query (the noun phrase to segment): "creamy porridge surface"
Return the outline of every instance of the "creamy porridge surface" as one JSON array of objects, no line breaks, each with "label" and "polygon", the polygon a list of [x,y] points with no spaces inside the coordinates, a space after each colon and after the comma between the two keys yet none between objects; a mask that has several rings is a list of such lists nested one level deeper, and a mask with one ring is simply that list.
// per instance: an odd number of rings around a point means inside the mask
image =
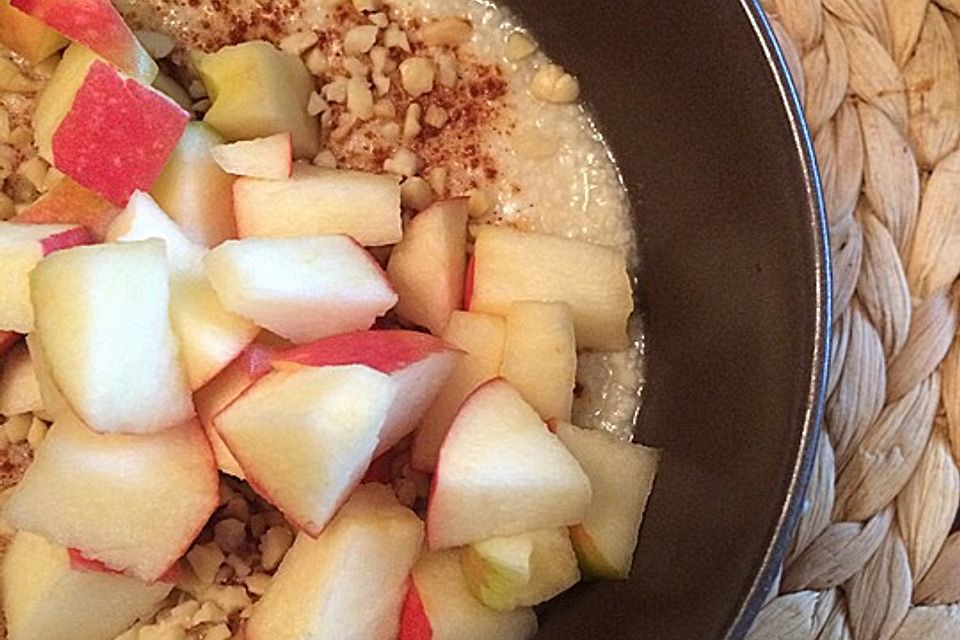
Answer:
[{"label": "creamy porridge surface", "polygon": [[[587,114],[578,103],[559,104],[538,99],[530,90],[537,70],[550,62],[539,50],[519,60],[508,60],[509,35],[522,30],[508,12],[481,0],[393,0],[385,11],[391,20],[413,29],[431,18],[453,16],[467,17],[474,27],[469,42],[456,50],[460,81],[456,89],[440,88],[420,100],[421,119],[431,112],[445,115],[407,144],[423,162],[419,173],[440,195],[481,197],[490,203],[472,220],[476,224],[507,224],[522,229],[623,248],[630,255],[636,255],[628,202],[613,161]],[[263,3],[252,0],[117,0],[116,4],[135,29],[168,34],[178,45],[161,67],[186,88],[190,85],[189,49],[207,50],[251,39],[266,39],[278,44],[296,34],[318,34],[315,47],[329,59],[329,74],[344,73],[343,37],[348,28],[366,19],[350,6],[327,0],[289,0]],[[280,514],[239,483],[225,482],[221,506],[188,559],[198,573],[215,561],[229,576],[216,594],[191,599],[198,584],[181,584],[176,608],[163,614],[164,618],[215,616],[226,611],[233,631],[240,613],[261,591],[293,536]],[[633,327],[634,348],[620,353],[582,353],[573,420],[581,426],[608,430],[628,440],[638,408],[642,378],[642,337],[638,320]],[[11,210],[36,198],[44,189],[44,181],[21,167],[33,162],[29,124],[32,100],[16,93],[0,93],[12,132],[7,145],[0,145],[0,167],[5,174],[3,206]],[[339,131],[333,115],[323,128],[324,143],[337,166],[377,171],[396,153],[398,130],[386,136],[376,118]],[[31,457],[28,448],[9,446],[0,473],[0,490],[14,483]],[[391,472],[412,499],[426,494],[425,480],[399,458]],[[411,99],[393,90],[399,121],[410,107]],[[24,70],[31,81],[41,85],[52,69]],[[244,522],[255,536],[242,539],[235,532]],[[330,77],[316,73],[318,91]],[[137,640],[136,630],[122,640]],[[216,548],[227,553],[218,561]]]}]

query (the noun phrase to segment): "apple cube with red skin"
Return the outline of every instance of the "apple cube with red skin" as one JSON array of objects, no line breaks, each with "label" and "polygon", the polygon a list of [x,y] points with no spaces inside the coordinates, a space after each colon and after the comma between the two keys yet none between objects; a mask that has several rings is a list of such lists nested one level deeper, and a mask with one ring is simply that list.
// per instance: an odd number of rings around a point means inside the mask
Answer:
[{"label": "apple cube with red skin", "polygon": [[152,240],[143,242],[100,245],[68,249],[48,256],[30,273],[31,296],[36,316],[36,331],[55,383],[77,416],[94,430],[105,432],[147,433],[162,430],[193,417],[194,410],[178,344],[172,330],[169,314],[169,271],[163,241]]},{"label": "apple cube with red skin", "polygon": [[313,539],[301,532],[279,567],[262,598],[255,606],[245,628],[246,640],[298,640],[309,637],[313,640],[396,640],[410,570],[419,555],[423,536],[423,524],[412,511],[400,505],[389,488],[383,485],[370,484],[359,487],[317,539]]},{"label": "apple cube with red skin", "polygon": [[3,606],[9,637],[13,640],[112,640],[140,618],[151,613],[174,587],[170,582],[146,583],[131,577],[89,569],[74,560],[74,556],[65,548],[32,533],[21,531],[14,536],[3,558]]},{"label": "apple cube with red skin", "polygon": [[232,143],[218,145],[211,150],[214,159],[225,172],[234,175],[265,179],[282,180],[290,177],[293,168],[292,153],[292,135],[287,132],[250,140],[243,140]]},{"label": "apple cube with red skin", "polygon": [[184,364],[191,390],[199,389],[233,360],[256,337],[260,330],[254,323],[225,309],[203,270],[202,260],[207,251],[204,247],[187,238],[177,224],[164,213],[147,193],[135,192],[125,210],[108,229],[107,240],[115,242],[131,242],[153,239],[163,239],[172,270],[170,284],[170,317],[173,329],[179,340]]},{"label": "apple cube with red skin", "polygon": [[30,297],[29,274],[44,257],[60,250],[92,243],[94,239],[86,228],[73,225],[39,225],[5,222],[0,222],[0,273],[4,274],[0,282],[0,329],[25,334],[34,330],[34,312]]},{"label": "apple cube with red skin", "polygon": [[90,67],[68,111],[53,134],[52,147],[54,166],[84,186],[100,194],[117,206],[125,206],[131,194],[138,189],[149,190],[154,184],[181,136],[189,119],[189,114],[173,101],[158,91],[123,76],[104,62],[95,61]]},{"label": "apple cube with red skin", "polygon": [[237,237],[233,203],[233,186],[235,178],[223,171],[213,158],[212,149],[224,142],[223,137],[204,122],[190,122],[187,126],[151,192],[156,201],[180,227],[190,239],[209,248],[214,247],[229,239]]},{"label": "apple cube with red skin", "polygon": [[498,376],[501,366],[505,336],[505,324],[502,318],[472,312],[454,311],[442,337],[444,342],[465,353],[432,404],[428,407],[416,432],[411,455],[411,464],[415,469],[425,472],[432,472],[435,468],[441,446],[453,420],[465,399],[481,384]]},{"label": "apple cube with red skin", "polygon": [[532,609],[523,607],[508,611],[496,611],[481,604],[472,594],[462,569],[458,550],[425,553],[414,566],[402,612],[399,640],[527,640],[534,637],[538,629],[537,618]]},{"label": "apple cube with red skin", "polygon": [[205,259],[206,271],[214,288],[228,310],[252,320],[260,326],[296,343],[303,343],[342,333],[370,328],[376,319],[394,306],[397,298],[379,264],[361,247],[347,236],[317,236],[306,238],[250,238],[238,241],[229,241],[212,250]]},{"label": "apple cube with red skin", "polygon": [[265,180],[254,178],[239,178],[234,186],[234,199],[239,237],[296,237],[335,234],[347,234],[363,246],[382,246],[395,244],[401,240],[402,234],[400,188],[398,178],[387,175],[377,175],[356,171],[327,169],[297,164],[288,180]]},{"label": "apple cube with red skin", "polygon": [[149,84],[157,74],[159,68],[136,38],[120,14],[109,0],[11,0],[11,5],[42,22],[72,40],[86,46],[123,71],[133,76],[141,77]]},{"label": "apple cube with red skin", "polygon": [[32,64],[38,64],[59,50],[67,46],[68,42],[62,35],[34,18],[19,10],[11,7],[9,0],[0,0],[0,39],[5,45],[22,56]]},{"label": "apple cube with red skin", "polygon": [[241,466],[250,485],[308,534],[317,536],[361,480],[373,457],[384,421],[394,400],[397,385],[389,376],[362,365],[306,367],[271,373],[259,380],[214,420],[215,427]]},{"label": "apple cube with red skin", "polygon": [[436,203],[414,216],[405,229],[403,239],[393,248],[387,268],[387,273],[399,296],[396,313],[405,320],[427,328],[435,335],[442,335],[452,313],[460,307],[463,296],[466,265],[467,226],[469,203],[465,197]]},{"label": "apple cube with red skin", "polygon": [[164,575],[191,544],[219,503],[219,479],[210,449],[200,425],[194,420],[150,435],[100,434],[92,431],[71,414],[60,417],[51,428],[20,483],[13,490],[4,514],[10,525],[42,535],[66,547],[77,549],[86,558],[102,562],[105,566],[151,583]]},{"label": "apple cube with red skin", "polygon": [[568,239],[521,231],[501,226],[485,226],[477,235],[474,254],[474,268],[469,309],[504,316],[512,302],[526,300],[567,302],[572,309],[578,347],[582,349],[616,350],[628,347],[627,322],[633,310],[633,294],[625,256],[622,250]]},{"label": "apple cube with red skin", "polygon": [[222,439],[214,426],[214,418],[232,403],[257,381],[272,370],[271,363],[273,350],[268,346],[255,341],[207,384],[195,392],[194,399],[198,417],[202,424],[210,442],[220,470],[230,475],[243,479],[245,476],[239,464]]},{"label": "apple cube with red skin", "polygon": [[590,481],[576,460],[514,388],[500,378],[481,385],[463,404],[444,441],[430,493],[427,516],[428,541],[431,549],[443,549],[536,530],[577,524],[582,521],[590,505],[591,495]]},{"label": "apple cube with red skin", "polygon": [[432,403],[454,369],[462,354],[446,345],[443,341],[428,334],[399,330],[357,332],[335,336],[278,353],[273,359],[277,368],[288,362],[317,366],[360,364],[370,367],[388,375],[397,383],[397,393],[382,429],[376,455],[386,452],[410,433],[419,423],[428,406]]},{"label": "apple cube with red skin", "polygon": [[26,344],[21,341],[14,348],[0,359],[0,415],[9,416],[43,411],[43,402],[40,392],[36,371]]},{"label": "apple cube with red skin", "polygon": [[581,429],[565,422],[557,425],[557,435],[577,459],[591,480],[593,495],[590,507],[583,521],[571,528],[571,538],[584,573],[593,577],[609,579],[628,579],[647,501],[652,489],[660,458],[659,450],[622,441],[607,432]]},{"label": "apple cube with red skin", "polygon": [[544,420],[570,420],[577,369],[577,355],[574,323],[570,306],[563,302],[518,301],[511,304],[506,315],[506,335],[501,373],[538,412]]},{"label": "apple cube with red skin", "polygon": [[88,229],[95,240],[100,241],[104,238],[107,228],[122,210],[98,194],[82,186],[68,177],[64,177],[57,184],[13,218],[12,222],[35,224],[60,224],[79,225]]}]

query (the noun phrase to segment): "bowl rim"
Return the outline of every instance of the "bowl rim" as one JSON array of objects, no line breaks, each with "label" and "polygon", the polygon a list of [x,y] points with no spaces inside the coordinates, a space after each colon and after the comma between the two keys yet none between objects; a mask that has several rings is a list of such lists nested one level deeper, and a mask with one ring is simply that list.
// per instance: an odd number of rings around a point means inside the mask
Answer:
[{"label": "bowl rim", "polygon": [[806,193],[805,213],[815,246],[814,264],[817,298],[814,346],[810,362],[811,378],[806,393],[798,454],[790,473],[785,501],[777,520],[773,535],[764,553],[755,578],[730,624],[726,639],[736,640],[746,636],[761,609],[782,565],[801,514],[821,434],[829,371],[829,351],[832,310],[832,279],[829,235],[820,176],[809,128],[806,121],[801,101],[781,47],[765,12],[757,0],[739,0],[776,82],[779,95],[793,138],[794,150],[801,161],[802,175]]}]

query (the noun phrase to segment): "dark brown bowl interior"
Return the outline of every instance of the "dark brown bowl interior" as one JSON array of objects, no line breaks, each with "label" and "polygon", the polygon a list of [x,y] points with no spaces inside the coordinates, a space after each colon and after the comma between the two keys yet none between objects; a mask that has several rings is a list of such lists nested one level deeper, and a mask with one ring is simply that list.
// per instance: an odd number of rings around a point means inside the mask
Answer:
[{"label": "dark brown bowl interior", "polygon": [[638,299],[646,323],[648,377],[639,429],[643,441],[665,448],[662,470],[650,502],[631,581],[583,586],[543,610],[541,639],[643,638],[676,640],[741,637],[753,617],[785,551],[802,500],[822,406],[829,281],[822,210],[812,155],[797,104],[766,25],[752,1],[685,0],[593,1],[522,0],[511,4],[552,56],[579,75],[587,99],[617,159],[634,204],[642,261]]}]

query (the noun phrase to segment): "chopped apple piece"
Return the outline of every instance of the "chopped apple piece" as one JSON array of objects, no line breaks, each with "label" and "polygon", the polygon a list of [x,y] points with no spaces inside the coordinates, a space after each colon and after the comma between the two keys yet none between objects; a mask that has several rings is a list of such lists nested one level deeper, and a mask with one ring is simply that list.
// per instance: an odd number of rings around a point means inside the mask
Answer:
[{"label": "chopped apple piece", "polygon": [[519,231],[505,227],[488,226],[481,229],[477,238],[474,255],[475,262],[472,293],[469,309],[506,316],[511,302],[523,300],[554,301],[567,302],[572,309],[578,346],[585,349],[610,350],[622,349],[628,347],[627,322],[633,310],[633,296],[625,257],[620,250],[573,240]]},{"label": "chopped apple piece", "polygon": [[150,435],[97,434],[68,413],[53,424],[20,483],[15,487],[6,507],[5,517],[15,527],[43,535],[50,540],[78,551],[86,558],[99,561],[108,568],[151,582],[162,577],[188,548],[219,502],[219,483],[213,457],[199,424],[195,420]]},{"label": "chopped apple piece", "polygon": [[316,537],[362,478],[373,457],[380,431],[394,398],[397,384],[388,376],[363,365],[308,367],[271,373],[257,382],[214,420],[216,428],[240,464],[250,484],[301,528]]},{"label": "chopped apple piece", "polygon": [[359,488],[316,540],[301,532],[284,559],[263,597],[254,608],[245,630],[247,640],[296,640],[308,637],[312,640],[396,640],[410,570],[419,555],[423,536],[423,524],[413,512],[399,504],[389,489],[382,485],[368,484]]},{"label": "chopped apple piece", "polygon": [[24,342],[18,342],[0,361],[0,415],[9,416],[27,413],[42,412],[43,406],[37,376],[27,346]]},{"label": "chopped apple piece", "polygon": [[170,325],[168,271],[163,242],[153,241],[74,248],[48,256],[31,272],[31,292],[36,315],[37,333],[53,377],[72,409],[94,430],[106,432],[146,433],[161,430],[191,418],[194,411],[178,346]]},{"label": "chopped apple piece", "polygon": [[52,377],[46,357],[36,333],[26,336],[25,342],[32,362],[41,400],[42,410],[36,412],[39,417],[50,422],[57,420],[64,414],[72,411]]},{"label": "chopped apple piece", "polygon": [[22,56],[32,64],[36,64],[48,58],[54,53],[67,46],[68,42],[61,34],[47,26],[38,20],[15,8],[11,7],[10,0],[0,0],[0,40],[8,47]]},{"label": "chopped apple piece", "polygon": [[255,238],[227,242],[212,250],[205,260],[207,273],[226,309],[252,320],[260,326],[297,343],[303,343],[346,332],[371,328],[376,319],[394,306],[397,298],[379,265],[364,249],[346,236],[320,236],[309,238]]},{"label": "chopped apple piece", "polygon": [[53,133],[52,146],[54,166],[84,186],[100,194],[117,206],[123,206],[136,189],[149,190],[156,181],[189,120],[189,114],[167,96],[132,79],[126,78],[102,61],[93,61],[66,114]]},{"label": "chopped apple piece", "polygon": [[523,301],[511,303],[506,316],[506,335],[503,360],[500,372],[538,412],[543,419],[570,420],[577,367],[576,341],[572,314],[569,305],[563,302],[548,303],[542,302]]},{"label": "chopped apple piece", "polygon": [[225,309],[203,270],[202,261],[207,249],[187,238],[177,224],[166,215],[146,193],[135,192],[123,214],[118,217],[108,230],[107,237],[110,241],[128,242],[152,239],[165,240],[167,256],[173,269],[170,284],[170,316],[172,327],[180,342],[183,359],[191,390],[199,389],[233,360],[256,337],[260,330],[254,323]]},{"label": "chopped apple piece", "polygon": [[501,365],[505,335],[505,323],[501,318],[472,312],[454,311],[442,337],[447,344],[462,351],[464,355],[431,406],[427,410],[416,433],[412,450],[411,465],[418,470],[430,473],[435,469],[440,448],[455,416],[466,398],[481,384],[498,376]]},{"label": "chopped apple piece", "polygon": [[240,466],[214,427],[214,418],[225,409],[259,379],[271,371],[272,348],[257,342],[250,345],[232,362],[207,384],[195,393],[194,398],[197,413],[213,449],[220,471],[242,479],[244,475]]},{"label": "chopped apple piece", "polygon": [[388,375],[397,383],[397,393],[381,431],[379,444],[375,456],[384,453],[413,431],[420,422],[425,412],[447,380],[462,355],[437,338],[419,332],[396,330],[357,332],[335,336],[278,353],[274,359],[277,368],[286,363],[297,363],[310,366],[321,366],[355,364],[365,365]]},{"label": "chopped apple piece", "polygon": [[102,59],[81,44],[73,43],[65,51],[53,75],[38,98],[32,119],[36,145],[40,156],[52,163],[54,159],[52,145],[54,133],[70,109],[76,95],[84,81],[93,63]]},{"label": "chopped apple piece", "polygon": [[216,146],[211,151],[215,161],[226,172],[234,175],[276,180],[289,178],[292,171],[292,136],[287,132],[252,140],[245,140]]},{"label": "chopped apple piece", "polygon": [[120,69],[132,76],[143,79],[149,85],[158,72],[158,66],[143,48],[112,3],[108,0],[85,0],[81,3],[74,0],[11,0],[11,5],[37,19],[70,39],[87,47]]},{"label": "chopped apple piece", "polygon": [[320,140],[318,119],[310,116],[307,110],[309,98],[314,89],[314,79],[298,56],[280,50],[265,41],[254,41],[225,47],[212,54],[199,54],[195,59],[195,64],[212,100],[212,105],[203,119],[230,141],[245,140],[287,132],[292,134],[294,152],[298,158],[311,158],[318,153]]},{"label": "chopped apple piece", "polygon": [[402,237],[400,190],[398,178],[387,175],[376,175],[356,171],[324,169],[307,165],[295,165],[290,179],[281,181],[240,177],[234,187],[234,194],[238,232],[241,237],[291,237],[333,234],[347,234],[366,247],[396,244]]},{"label": "chopped apple piece", "polygon": [[534,637],[538,628],[536,615],[531,608],[520,608],[506,612],[496,611],[483,605],[472,595],[462,569],[459,554],[456,550],[426,553],[413,567],[409,590],[403,607],[399,640],[526,640]]},{"label": "chopped apple piece", "polygon": [[581,429],[569,424],[562,423],[557,426],[557,435],[577,459],[589,477],[593,488],[592,502],[583,522],[571,528],[571,537],[584,573],[593,577],[611,579],[626,579],[629,575],[646,504],[653,485],[660,457],[660,450],[621,441],[606,432]]},{"label": "chopped apple piece", "polygon": [[453,311],[459,309],[462,302],[467,259],[466,254],[468,199],[461,198],[436,203],[413,218],[407,226],[402,240],[393,248],[387,268],[387,273],[399,296],[397,312],[401,318],[427,328],[435,335],[441,335]]},{"label": "chopped apple piece", "polygon": [[89,229],[95,240],[102,240],[109,226],[121,210],[98,194],[80,185],[68,177],[64,177],[49,191],[20,212],[12,221],[19,223],[42,224],[63,224],[80,225]]},{"label": "chopped apple piece", "polygon": [[0,329],[25,334],[34,330],[34,313],[30,297],[29,274],[44,257],[60,250],[92,243],[93,239],[87,228],[71,225],[39,225],[5,222],[0,221],[0,272],[3,276],[0,280]]},{"label": "chopped apple piece", "polygon": [[484,384],[467,399],[453,423],[441,449],[428,506],[427,523],[428,539],[431,549],[442,549],[545,528],[573,525],[582,521],[590,504],[591,489],[589,480],[575,459],[515,389],[500,378]]},{"label": "chopped apple piece", "polygon": [[462,550],[461,560],[466,578],[474,595],[487,606],[497,610],[508,611],[523,606],[534,606],[552,598],[576,584],[580,578],[577,558],[567,528],[559,527],[506,537],[495,538],[470,545]]},{"label": "chopped apple piece", "polygon": [[173,584],[168,582],[148,584],[127,576],[83,569],[72,562],[71,555],[66,548],[47,541],[43,537],[27,532],[18,532],[13,538],[3,559],[3,606],[10,640],[112,640],[140,618],[151,613],[173,588]]},{"label": "chopped apple piece", "polygon": [[172,99],[183,108],[188,111],[192,110],[194,100],[179,82],[163,71],[160,71],[152,84],[157,89]]},{"label": "chopped apple piece", "polygon": [[184,132],[151,192],[156,201],[182,229],[190,239],[209,248],[237,236],[233,204],[233,191],[234,177],[224,172],[214,160],[210,151],[225,140],[208,125],[202,122],[189,122]]}]

